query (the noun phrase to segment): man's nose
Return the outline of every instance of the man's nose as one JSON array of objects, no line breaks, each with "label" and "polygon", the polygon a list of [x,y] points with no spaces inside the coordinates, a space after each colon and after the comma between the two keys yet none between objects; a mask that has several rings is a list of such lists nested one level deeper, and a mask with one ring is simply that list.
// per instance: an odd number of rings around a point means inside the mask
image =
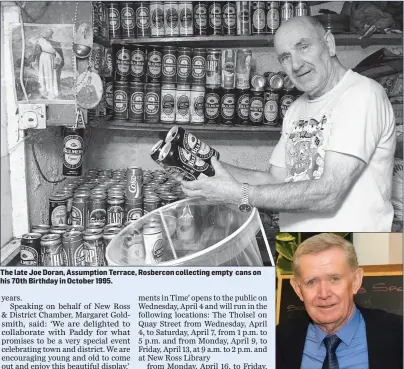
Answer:
[{"label": "man's nose", "polygon": [[292,62],[292,67],[293,71],[297,71],[302,67],[304,63],[301,57],[297,54],[291,56]]},{"label": "man's nose", "polygon": [[317,293],[320,298],[325,299],[330,295],[330,292],[328,284],[326,281],[321,281],[318,286],[318,290]]}]

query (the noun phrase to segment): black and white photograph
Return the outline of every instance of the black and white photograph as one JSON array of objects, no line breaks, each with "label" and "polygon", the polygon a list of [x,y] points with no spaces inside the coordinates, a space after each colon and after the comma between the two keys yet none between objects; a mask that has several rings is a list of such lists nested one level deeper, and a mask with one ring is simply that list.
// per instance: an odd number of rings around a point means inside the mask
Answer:
[{"label": "black and white photograph", "polygon": [[20,78],[21,68],[23,68],[23,85],[26,91],[27,96],[30,101],[42,101],[48,104],[59,104],[74,103],[75,95],[73,90],[74,82],[74,68],[72,60],[73,29],[73,25],[47,24],[24,24],[23,30],[25,45],[24,62],[21,63],[23,50],[22,39],[22,31],[21,24],[14,24],[12,28],[11,41],[14,67],[14,75],[16,87],[17,101],[24,101],[26,98],[22,88]]}]

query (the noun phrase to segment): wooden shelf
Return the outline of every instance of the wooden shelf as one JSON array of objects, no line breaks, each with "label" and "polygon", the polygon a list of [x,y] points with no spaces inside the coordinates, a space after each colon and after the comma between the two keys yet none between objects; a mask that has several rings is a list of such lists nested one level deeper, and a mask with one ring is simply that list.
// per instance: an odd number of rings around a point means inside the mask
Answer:
[{"label": "wooden shelf", "polygon": [[[235,47],[239,48],[244,47],[273,47],[273,35],[267,35],[235,36],[204,36],[186,37],[142,38],[120,39],[112,39],[109,43],[113,45],[126,44],[164,45],[168,44],[173,45],[195,47]],[[403,38],[402,34],[374,34],[369,38],[359,39],[356,33],[347,33],[345,34],[336,34],[335,37],[337,46],[362,46],[364,47],[372,45],[403,45]],[[95,36],[93,41],[105,45],[109,45],[106,41]]]},{"label": "wooden shelf", "polygon": [[[175,124],[155,123],[138,123],[127,121],[115,120],[110,117],[99,119],[99,125],[94,128],[102,129],[134,131],[153,132],[166,132]],[[190,125],[192,124],[183,125],[179,123],[182,126],[189,131],[210,132],[240,133],[250,134],[265,133],[280,134],[281,128],[280,126],[273,127],[271,126],[232,126],[210,125]]]}]

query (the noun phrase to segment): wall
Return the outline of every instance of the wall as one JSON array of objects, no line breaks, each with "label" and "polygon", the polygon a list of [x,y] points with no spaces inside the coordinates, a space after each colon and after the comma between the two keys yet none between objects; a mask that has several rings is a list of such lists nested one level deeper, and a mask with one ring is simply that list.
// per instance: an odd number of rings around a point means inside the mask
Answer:
[{"label": "wall", "polygon": [[374,265],[397,264],[403,264],[402,243],[403,241],[401,233],[392,234],[386,233],[354,233],[353,238],[353,244],[357,254],[359,265]]}]

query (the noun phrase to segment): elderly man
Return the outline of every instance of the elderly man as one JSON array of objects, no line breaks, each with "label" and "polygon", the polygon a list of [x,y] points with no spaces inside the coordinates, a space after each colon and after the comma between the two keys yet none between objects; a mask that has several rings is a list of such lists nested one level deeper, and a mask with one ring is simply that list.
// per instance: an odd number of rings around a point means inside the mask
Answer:
[{"label": "elderly man", "polygon": [[278,324],[276,336],[278,369],[403,369],[403,317],[380,310],[362,308],[355,305],[353,298],[361,286],[363,271],[358,265],[356,254],[352,244],[341,237],[333,234],[319,234],[304,241],[299,247],[294,255],[292,264],[294,277],[290,281],[296,293],[304,303],[306,311],[294,321]]},{"label": "elderly man", "polygon": [[333,35],[325,30],[313,17],[296,17],[282,24],[276,34],[274,42],[276,53],[283,69],[297,88],[305,93],[290,106],[283,121],[282,136],[271,155],[269,172],[244,169],[212,160],[216,175],[212,177],[183,183],[184,192],[189,196],[202,196],[212,200],[238,204],[241,211],[250,211],[252,206],[280,211],[279,224],[282,231],[386,231],[391,231],[393,208],[390,200],[392,183],[393,159],[395,148],[395,125],[392,107],[383,88],[376,82],[343,67],[336,56],[336,47]]}]

